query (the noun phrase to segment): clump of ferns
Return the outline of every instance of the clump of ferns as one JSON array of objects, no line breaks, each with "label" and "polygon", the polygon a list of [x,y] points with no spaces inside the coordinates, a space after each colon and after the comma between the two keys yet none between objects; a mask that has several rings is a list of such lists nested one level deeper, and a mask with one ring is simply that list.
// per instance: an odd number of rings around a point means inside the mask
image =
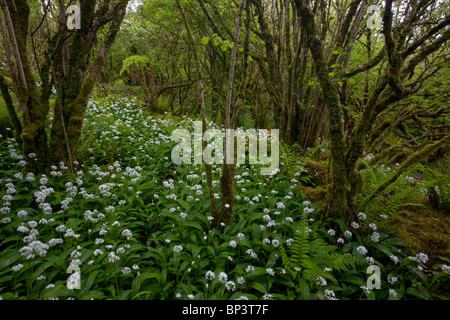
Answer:
[{"label": "clump of ferns", "polygon": [[280,250],[283,266],[288,274],[299,282],[304,279],[311,283],[316,282],[319,277],[329,280],[337,285],[337,281],[332,272],[349,271],[355,267],[355,258],[350,254],[342,254],[335,251],[339,248],[329,244],[309,229],[308,224],[308,218],[306,213],[303,212],[299,228],[296,232],[292,244],[286,250],[281,244]]}]

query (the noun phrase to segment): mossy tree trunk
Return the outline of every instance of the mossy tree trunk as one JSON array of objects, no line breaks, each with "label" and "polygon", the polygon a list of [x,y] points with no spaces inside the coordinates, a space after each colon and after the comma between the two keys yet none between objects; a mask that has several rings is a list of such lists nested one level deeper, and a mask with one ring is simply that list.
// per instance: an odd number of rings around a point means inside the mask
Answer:
[{"label": "mossy tree trunk", "polygon": [[14,51],[15,62],[14,69],[10,69],[11,77],[13,81],[14,91],[22,112],[22,132],[21,136],[23,153],[27,156],[33,153],[37,156],[37,161],[28,161],[32,169],[40,169],[46,166],[48,149],[45,122],[48,111],[48,104],[42,102],[35,77],[32,69],[27,49],[30,8],[26,0],[21,1],[5,0],[1,3],[8,29],[9,40]]},{"label": "mossy tree trunk", "polygon": [[[365,10],[367,4],[359,0],[351,1],[336,40],[335,49],[327,62],[323,46],[319,38],[314,14],[310,7],[310,1],[295,0],[296,7],[302,29],[308,39],[308,46],[312,56],[316,75],[323,93],[323,100],[328,112],[330,147],[331,151],[330,162],[329,182],[327,196],[327,215],[331,217],[340,217],[347,221],[353,217],[355,201],[363,182],[359,168],[359,164],[376,118],[389,107],[411,95],[422,86],[423,78],[408,84],[416,67],[430,55],[439,50],[450,38],[449,28],[442,32],[440,37],[433,37],[450,24],[450,16],[443,20],[424,32],[421,36],[407,43],[406,39],[412,30],[412,26],[420,17],[429,4],[425,2],[415,2],[407,3],[411,10],[407,17],[393,27],[392,0],[386,1],[384,12],[382,33],[385,40],[385,47],[369,61],[348,72],[336,66],[340,52],[348,50],[349,38],[353,31],[351,25],[359,25],[363,15],[361,10]],[[341,76],[350,78],[360,73],[368,71],[381,63],[386,56],[388,60],[382,68],[373,90],[365,100],[360,116],[351,131],[347,128],[347,135],[344,134],[344,115],[341,104],[347,102],[346,86],[339,87],[331,81],[330,75],[341,71]],[[423,149],[409,156],[391,178],[376,188],[370,196],[373,197],[392,183],[409,167],[448,141],[448,134],[438,141],[432,141],[425,145]],[[341,59],[344,66],[348,63],[348,56]],[[357,9],[363,3],[362,9]]]},{"label": "mossy tree trunk", "polygon": [[[58,110],[59,106],[55,105],[55,113],[50,142],[50,154],[49,159],[55,163],[63,162],[68,164],[70,160],[77,159],[78,147],[82,132],[84,118],[88,102],[95,84],[98,79],[108,51],[115,39],[126,12],[127,0],[120,0],[110,7],[107,0],[96,10],[96,0],[82,2],[81,9],[81,29],[76,31],[69,45],[70,51],[69,55],[67,76],[60,72],[56,71],[58,89],[61,102],[62,110]],[[94,59],[91,55],[96,43],[99,30],[109,23],[109,29]]]},{"label": "mossy tree trunk", "polygon": [[[220,184],[222,195],[221,199],[222,201],[220,221],[226,224],[231,224],[234,220],[234,201],[235,197],[234,190],[234,183],[236,163],[237,158],[233,158],[233,163],[229,163],[228,158],[228,149],[230,146],[228,139],[234,139],[234,136],[231,137],[226,134],[225,145],[225,157],[223,167],[223,171],[220,180]],[[233,115],[235,106],[233,93],[235,69],[237,57],[237,52],[241,22],[242,11],[247,0],[241,0],[238,11],[237,16],[236,28],[235,33],[231,58],[227,92],[227,96],[225,120],[225,130],[234,129],[235,125],[234,124]],[[236,155],[235,149],[233,154]]]},{"label": "mossy tree trunk", "polygon": [[323,97],[328,110],[330,123],[329,128],[330,136],[331,164],[330,179],[328,187],[327,200],[327,212],[330,216],[345,217],[347,213],[347,193],[348,189],[347,170],[345,158],[345,147],[343,130],[342,113],[337,89],[331,82],[327,65],[324,56],[322,44],[318,37],[314,20],[314,16],[305,2],[296,0],[297,10],[300,18],[303,31],[308,37],[308,45],[314,61],[315,72],[317,76],[323,91],[327,93]]},{"label": "mossy tree trunk", "polygon": [[[207,129],[206,112],[205,99],[202,78],[201,76],[200,61],[198,53],[197,46],[193,37],[189,23],[186,17],[185,12],[181,4],[180,0],[176,0],[176,3],[183,21],[189,41],[194,58],[195,67],[197,80],[201,111],[202,115],[202,132],[205,132]],[[214,219],[212,224],[216,225],[219,218],[219,212],[217,208],[217,204],[214,196],[213,177],[212,165],[205,162],[205,170],[207,181],[211,208],[210,209],[210,214]],[[206,147],[206,143],[207,142],[203,141],[203,149]]]},{"label": "mossy tree trunk", "polygon": [[[22,113],[22,148],[25,154],[35,153],[39,161],[29,161],[35,171],[43,171],[51,165],[63,162],[71,168],[72,162],[77,159],[78,145],[81,137],[85,113],[90,95],[99,76],[108,50],[113,43],[124,17],[128,0],[120,0],[115,2],[90,0],[83,1],[80,7],[81,29],[69,31],[66,25],[65,6],[63,1],[58,2],[60,15],[56,29],[51,31],[48,21],[40,24],[40,28],[47,27],[47,40],[48,45],[42,64],[38,68],[40,83],[39,88],[31,65],[28,47],[30,8],[26,0],[2,0],[2,8],[8,27],[9,40],[5,47],[11,46],[19,54],[15,56],[15,63],[8,63],[8,67],[13,83],[15,95]],[[50,139],[47,138],[46,123],[50,108],[49,101],[52,89],[56,89],[58,98],[54,108],[54,117]],[[109,26],[95,57],[90,56],[97,46],[97,34],[104,26]],[[50,19],[46,16],[42,19]]]},{"label": "mossy tree trunk", "polygon": [[9,116],[14,129],[14,133],[16,140],[20,145],[21,143],[22,125],[20,120],[15,110],[11,96],[9,92],[10,79],[3,77],[3,79],[0,79],[0,87],[1,93],[6,105],[8,113]]}]

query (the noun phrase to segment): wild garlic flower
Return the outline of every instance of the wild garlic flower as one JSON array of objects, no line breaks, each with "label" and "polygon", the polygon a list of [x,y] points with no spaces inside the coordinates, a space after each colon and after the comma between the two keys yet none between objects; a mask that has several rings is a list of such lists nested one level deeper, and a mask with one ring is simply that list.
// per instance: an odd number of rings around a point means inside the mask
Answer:
[{"label": "wild garlic flower", "polygon": [[374,231],[378,230],[377,229],[377,227],[375,223],[370,223],[368,226]]},{"label": "wild garlic flower", "polygon": [[397,297],[397,292],[393,289],[389,289],[389,295],[394,296],[392,297]]},{"label": "wild garlic flower", "polygon": [[218,280],[222,283],[226,283],[228,279],[228,277],[226,273],[224,272],[220,272],[218,278]]},{"label": "wild garlic flower", "polygon": [[183,249],[184,248],[180,245],[176,245],[173,247],[173,251],[177,253],[181,252]]},{"label": "wild garlic flower", "polygon": [[12,269],[13,271],[18,272],[23,266],[22,264],[18,264],[12,267]]},{"label": "wild garlic flower", "polygon": [[229,281],[225,283],[225,286],[228,291],[233,292],[235,291],[236,286],[234,282],[233,281]]},{"label": "wild garlic flower", "polygon": [[358,218],[362,221],[366,220],[366,216],[367,218],[366,214],[365,214],[361,212],[360,211],[357,215]]},{"label": "wild garlic flower", "polygon": [[398,280],[398,278],[396,277],[388,277],[387,279],[388,283],[392,285],[396,283]]},{"label": "wild garlic flower", "polygon": [[46,257],[45,256],[49,247],[47,244],[43,243],[40,241],[33,241],[26,246],[22,247],[19,251],[22,256],[26,257],[27,260],[34,258],[36,254],[42,257]]},{"label": "wild garlic flower", "polygon": [[285,206],[283,202],[279,202],[276,204],[277,208],[278,209],[285,209]]},{"label": "wild garlic flower", "polygon": [[247,272],[245,273],[250,273],[255,271],[255,268],[253,266],[249,265],[250,266],[247,266],[245,270]]},{"label": "wild garlic flower", "polygon": [[28,213],[24,210],[22,210],[18,212],[17,215],[19,217],[23,217],[28,215]]},{"label": "wild garlic flower", "polygon": [[114,263],[119,260],[120,260],[120,257],[115,254],[116,253],[112,251],[112,253],[111,251],[108,255],[108,258],[109,262]]},{"label": "wild garlic flower", "polygon": [[321,286],[325,286],[327,285],[327,281],[323,277],[319,276],[320,277],[317,277],[316,281],[317,285]]},{"label": "wild garlic flower", "polygon": [[377,232],[373,232],[373,233],[370,238],[371,238],[371,240],[375,242],[379,242],[380,234]]},{"label": "wild garlic flower", "polygon": [[247,251],[245,252],[253,258],[257,258],[257,254],[251,249],[247,249],[249,250],[245,250]]},{"label": "wild garlic flower", "polygon": [[24,233],[28,233],[29,231],[30,230],[26,227],[22,225],[20,226],[15,230],[18,232]]},{"label": "wild garlic flower", "polygon": [[415,254],[417,255],[413,257],[411,256],[407,257],[411,260],[412,260],[425,264],[428,260],[428,256],[426,254],[422,253],[417,253],[419,254]]},{"label": "wild garlic flower", "polygon": [[362,255],[366,255],[368,251],[367,250],[364,246],[360,246],[356,248],[357,252]]},{"label": "wild garlic flower", "polygon": [[124,229],[122,232],[122,236],[128,237],[127,238],[127,240],[130,240],[132,237],[132,232],[128,229]]},{"label": "wild garlic flower", "polygon": [[131,269],[129,267],[125,267],[122,269],[122,273],[125,275],[127,275],[131,273]]},{"label": "wild garlic flower", "polygon": [[450,267],[447,265],[442,265],[442,270],[445,274],[450,275]]},{"label": "wild garlic flower", "polygon": [[335,296],[335,295],[334,291],[329,289],[325,289],[325,298],[328,300],[338,300]]},{"label": "wild garlic flower", "polygon": [[372,265],[376,262],[375,261],[373,257],[366,257],[365,260],[367,263],[367,264]]},{"label": "wild garlic flower", "polygon": [[207,281],[211,281],[215,279],[215,275],[214,272],[210,271],[208,271],[205,275],[205,277]]},{"label": "wild garlic flower", "polygon": [[360,287],[364,292],[364,293],[368,295],[369,293],[370,295],[371,291],[368,287],[364,286],[360,286]]}]

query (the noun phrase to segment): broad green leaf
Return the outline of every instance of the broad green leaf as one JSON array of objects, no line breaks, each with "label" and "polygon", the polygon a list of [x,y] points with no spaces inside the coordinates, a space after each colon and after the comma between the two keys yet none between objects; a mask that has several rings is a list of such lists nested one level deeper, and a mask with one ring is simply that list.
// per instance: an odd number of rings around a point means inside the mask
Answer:
[{"label": "broad green leaf", "polygon": [[249,287],[253,288],[262,293],[266,294],[268,293],[266,288],[261,284],[257,282],[254,282],[250,284]]},{"label": "broad green leaf", "polygon": [[209,43],[210,39],[209,37],[206,37],[202,38],[201,42],[203,45],[207,45]]}]

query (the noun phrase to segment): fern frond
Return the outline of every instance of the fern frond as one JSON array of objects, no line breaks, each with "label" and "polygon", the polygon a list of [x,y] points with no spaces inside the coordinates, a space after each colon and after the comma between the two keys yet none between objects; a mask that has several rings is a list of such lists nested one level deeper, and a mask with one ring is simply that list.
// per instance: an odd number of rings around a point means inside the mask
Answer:
[{"label": "fern frond", "polygon": [[280,249],[282,257],[282,261],[285,268],[290,269],[297,267],[302,267],[303,262],[309,259],[309,255],[308,240],[309,235],[307,231],[308,225],[308,219],[306,213],[303,213],[301,219],[299,228],[296,232],[290,250],[290,258],[287,253],[281,245]]},{"label": "fern frond", "polygon": [[[390,185],[381,193],[370,199],[369,198],[373,190],[391,176],[394,172],[385,170],[382,166],[367,166],[361,172],[364,182],[361,189],[360,194],[356,202],[356,206],[357,212],[363,212],[367,216],[366,220],[362,222],[363,226],[370,223],[374,223],[379,227],[383,228],[397,216],[406,205],[414,205],[406,202],[412,195],[416,191],[410,183],[405,183],[406,179],[404,178],[400,178]],[[414,167],[410,170],[413,171]]]},{"label": "fern frond", "polygon": [[282,162],[282,166],[283,168],[288,174],[293,175],[296,167],[300,160],[300,146],[297,144],[291,144],[293,145],[288,144],[282,140],[281,140],[279,144],[280,149],[280,161]]}]

